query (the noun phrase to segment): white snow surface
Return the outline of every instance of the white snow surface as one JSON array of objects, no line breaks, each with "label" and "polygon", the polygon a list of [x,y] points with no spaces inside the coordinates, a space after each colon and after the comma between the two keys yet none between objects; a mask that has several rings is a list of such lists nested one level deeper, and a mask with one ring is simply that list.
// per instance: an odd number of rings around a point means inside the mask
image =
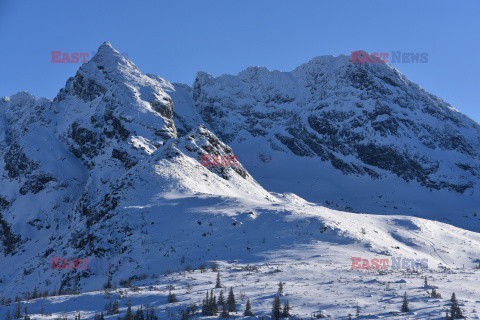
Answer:
[{"label": "white snow surface", "polygon": [[[203,265],[218,262],[224,291],[233,286],[237,299],[236,318],[241,318],[247,298],[251,301],[254,314],[268,318],[279,281],[286,282],[281,300],[291,302],[293,315],[304,318],[320,312],[331,319],[346,319],[359,305],[363,319],[440,319],[452,293],[456,294],[463,312],[471,319],[479,319],[480,289],[479,271],[480,239],[477,216],[458,217],[478,203],[473,198],[477,191],[460,195],[447,188],[430,191],[416,182],[408,182],[386,171],[380,180],[364,174],[345,175],[318,157],[294,155],[273,138],[289,126],[262,117],[250,128],[246,114],[275,110],[280,114],[295,113],[301,118],[314,107],[310,84],[316,64],[327,65],[330,72],[344,66],[346,57],[319,57],[289,73],[256,67],[247,69],[236,76],[213,77],[200,73],[196,81],[222,97],[213,104],[223,116],[206,120],[202,108],[208,108],[204,100],[194,99],[196,87],[170,83],[158,76],[142,74],[132,62],[122,56],[108,43],[103,43],[94,59],[83,65],[53,101],[22,92],[0,101],[0,175],[0,297],[13,298],[18,294],[33,319],[74,318],[76,311],[81,311],[83,320],[103,311],[107,302],[118,300],[122,317],[129,302],[134,310],[141,305],[154,307],[159,319],[180,318],[179,312],[193,302],[200,304],[207,290],[214,289],[217,272],[198,270]],[[351,270],[351,257],[428,259],[428,270]],[[88,270],[51,269],[52,257],[89,259]],[[475,147],[478,126],[459,113],[453,118],[463,122],[456,130]],[[239,155],[239,165],[204,167],[201,154],[232,157]],[[64,295],[26,300],[23,295],[35,287],[41,292],[63,289]],[[334,210],[337,201],[343,209],[351,202],[366,210],[362,213]],[[434,299],[427,296],[432,287],[423,288],[424,275],[444,298]],[[399,308],[405,291],[409,297],[411,312],[402,315]],[[179,302],[167,303],[166,298],[171,284]],[[339,86],[326,75],[316,79],[326,86]],[[13,304],[0,306],[0,318],[15,309]],[[452,156],[468,163],[466,154],[454,149]],[[117,289],[101,290],[110,276]],[[264,105],[266,93],[281,104]],[[130,288],[122,288],[120,281],[133,277]],[[355,91],[347,88],[335,94],[355,96]],[[381,135],[372,132],[372,139],[387,144]],[[266,135],[252,135],[255,125],[259,132],[268,131]],[[406,78],[400,75],[398,80],[413,88]],[[446,115],[458,111],[439,107]],[[434,199],[439,197],[438,205],[428,211]],[[450,201],[459,207],[441,208]],[[453,178],[448,169],[443,169],[447,179]],[[385,115],[378,115],[377,121],[385,121]],[[294,193],[314,199],[307,201]],[[105,317],[117,320],[117,314]],[[320,198],[330,202],[320,205]],[[387,65],[390,73],[398,72]],[[47,315],[41,315],[42,305]]]}]

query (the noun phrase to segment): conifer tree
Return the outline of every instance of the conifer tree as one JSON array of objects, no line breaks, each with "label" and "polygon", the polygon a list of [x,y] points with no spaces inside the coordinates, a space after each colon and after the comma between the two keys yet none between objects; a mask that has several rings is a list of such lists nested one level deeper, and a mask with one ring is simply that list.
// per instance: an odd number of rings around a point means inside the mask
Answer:
[{"label": "conifer tree", "polygon": [[274,301],[272,307],[272,319],[276,320],[280,319],[281,315],[281,308],[280,299],[278,295],[276,295],[274,299]]},{"label": "conifer tree", "polygon": [[251,308],[251,304],[249,299],[247,299],[246,307],[244,312],[244,316],[253,316],[253,314]]},{"label": "conifer tree", "polygon": [[136,314],[135,317],[136,320],[144,320],[143,306],[139,307],[141,308],[137,308]]},{"label": "conifer tree", "polygon": [[217,275],[216,284],[215,288],[222,288],[220,276],[220,272],[218,272]]},{"label": "conifer tree", "polygon": [[450,311],[451,315],[451,319],[463,319],[464,317],[460,308],[459,307],[458,301],[457,301],[455,293],[453,293],[451,299],[451,309]]},{"label": "conifer tree", "polygon": [[111,313],[112,314],[118,314],[119,312],[119,305],[118,301],[115,301],[112,306]]},{"label": "conifer tree", "polygon": [[176,295],[173,292],[172,294],[171,288],[167,297],[167,302],[170,303],[176,303],[177,301]]},{"label": "conifer tree", "polygon": [[436,288],[432,288],[431,296],[432,298],[436,298],[438,299],[442,298],[441,294],[436,291]]},{"label": "conifer tree", "polygon": [[218,304],[220,307],[225,303],[223,290],[221,290],[219,295]]},{"label": "conifer tree", "polygon": [[278,292],[281,296],[282,294],[283,296],[284,284],[281,280],[278,285]]},{"label": "conifer tree", "polygon": [[21,314],[21,306],[20,301],[17,301],[16,308],[15,306],[14,318],[16,319],[20,319],[22,315]]},{"label": "conifer tree", "polygon": [[287,318],[290,317],[290,306],[288,301],[287,300],[284,304],[284,306],[282,312],[282,316],[283,318]]},{"label": "conifer tree", "polygon": [[236,304],[235,297],[233,292],[233,288],[231,286],[227,299],[227,303],[228,311],[231,312],[235,312],[236,310]]},{"label": "conifer tree", "polygon": [[218,312],[218,307],[216,297],[217,296],[213,295],[213,298],[211,302],[212,315],[216,315]]},{"label": "conifer tree", "polygon": [[155,311],[153,307],[152,307],[148,308],[148,310],[146,320],[158,320],[157,316],[155,315]]},{"label": "conifer tree", "polygon": [[405,292],[403,300],[403,303],[401,308],[401,312],[408,312],[410,311],[409,307],[409,303],[408,301],[406,292]]},{"label": "conifer tree", "polygon": [[7,308],[5,320],[11,320],[11,316],[9,308],[8,310]]},{"label": "conifer tree", "polygon": [[132,312],[130,302],[128,305],[127,311],[125,315],[124,320],[135,320],[135,318]]},{"label": "conifer tree", "polygon": [[222,318],[227,319],[229,316],[229,311],[227,306],[224,302],[221,306],[222,310],[221,315]]},{"label": "conifer tree", "polygon": [[210,301],[209,300],[209,294],[207,290],[206,297],[202,303],[202,312],[201,312],[203,316],[205,316],[209,315],[209,309],[208,311]]},{"label": "conifer tree", "polygon": [[352,320],[352,315],[350,314],[348,314],[348,320]]},{"label": "conifer tree", "polygon": [[111,289],[112,287],[111,278],[109,275],[107,282],[104,286],[104,289]]},{"label": "conifer tree", "polygon": [[360,308],[358,304],[357,303],[356,310],[356,318],[359,319],[360,315]]},{"label": "conifer tree", "polygon": [[425,276],[424,281],[424,287],[427,288],[428,286],[427,276]]}]

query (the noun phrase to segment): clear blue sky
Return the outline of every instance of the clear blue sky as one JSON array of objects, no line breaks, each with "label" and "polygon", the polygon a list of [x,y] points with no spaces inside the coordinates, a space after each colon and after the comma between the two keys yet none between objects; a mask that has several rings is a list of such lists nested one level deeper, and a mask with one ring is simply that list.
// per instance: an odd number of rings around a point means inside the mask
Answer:
[{"label": "clear blue sky", "polygon": [[0,0],[0,96],[8,96],[22,90],[27,90],[38,96],[53,98],[69,77],[73,75],[80,64],[51,64],[51,51],[92,53],[103,41],[109,41],[118,51],[128,53],[128,57],[145,73],[157,74],[172,82],[193,83],[197,71],[206,71],[214,75],[235,74],[249,66],[256,65],[284,71],[288,71],[316,56],[330,54],[349,54],[353,50],[362,49],[368,52],[389,52],[397,50],[405,52],[428,52],[428,64],[394,64],[401,72],[427,90],[439,96],[480,123],[480,1],[340,1],[304,0],[180,1],[111,1],[107,0],[57,1]]}]

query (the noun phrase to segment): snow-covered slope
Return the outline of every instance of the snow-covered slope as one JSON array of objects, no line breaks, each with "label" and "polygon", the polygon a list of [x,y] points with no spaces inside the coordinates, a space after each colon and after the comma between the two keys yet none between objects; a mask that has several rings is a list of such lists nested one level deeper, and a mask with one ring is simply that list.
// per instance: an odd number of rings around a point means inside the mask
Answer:
[{"label": "snow-covered slope", "polygon": [[[234,165],[202,166],[202,155],[206,154],[222,158],[233,159],[236,154],[201,124],[179,139],[173,120],[173,106],[171,98],[163,89],[167,82],[157,77],[143,75],[132,62],[120,55],[108,42],[100,47],[96,56],[78,70],[54,100],[37,99],[26,91],[2,100],[1,143],[2,148],[0,198],[0,245],[2,272],[0,278],[4,292],[15,293],[34,281],[42,287],[54,282],[64,290],[73,290],[81,285],[79,274],[57,273],[45,276],[45,271],[50,268],[50,259],[57,256],[94,257],[116,257],[140,250],[143,243],[149,239],[140,230],[150,206],[160,199],[182,195],[187,198],[202,195],[232,198],[248,198],[252,202],[275,199],[258,184],[237,161]],[[15,265],[14,269],[7,271],[6,265]],[[98,285],[98,279],[92,279],[91,285]]]},{"label": "snow-covered slope", "polygon": [[225,75],[214,77],[204,72],[199,72],[193,86],[190,106],[181,110],[196,109],[207,126],[224,141],[234,148],[248,170],[269,190],[293,192],[309,200],[336,208],[359,212],[416,215],[444,221],[479,231],[479,218],[473,215],[480,209],[479,183],[480,167],[480,126],[445,102],[425,91],[387,64],[352,64],[349,56],[321,56],[313,59],[290,72],[270,71],[263,67],[250,67],[235,76]]},{"label": "snow-covered slope", "polygon": [[[315,290],[291,290],[295,314],[303,316],[319,311],[314,299],[323,286],[344,277],[350,279],[342,303],[331,303],[325,312],[338,318],[349,313],[343,310],[353,301],[354,284],[362,279],[362,271],[350,271],[351,257],[404,257],[410,259],[428,259],[429,273],[447,286],[448,281],[441,273],[450,270],[467,278],[462,294],[469,307],[477,302],[473,296],[479,292],[469,281],[479,274],[474,270],[480,256],[480,235],[451,225],[463,225],[456,217],[459,212],[474,205],[475,187],[457,191],[458,186],[474,182],[478,161],[475,140],[478,126],[461,115],[451,118],[453,110],[437,107],[448,115],[432,127],[456,123],[458,132],[475,149],[453,148],[448,152],[474,168],[468,180],[456,179],[448,157],[438,166],[438,174],[426,170],[422,180],[417,175],[421,170],[411,162],[403,169],[413,176],[398,175],[392,170],[365,163],[359,155],[344,155],[327,144],[306,144],[313,127],[307,128],[308,120],[319,112],[335,112],[327,106],[315,110],[316,97],[302,67],[291,73],[272,72],[259,68],[248,69],[237,77],[225,76],[216,79],[200,73],[193,90],[186,85],[172,84],[158,76],[142,74],[132,62],[122,56],[108,43],[103,43],[95,57],[79,69],[53,101],[22,92],[0,101],[0,318],[12,307],[2,305],[2,295],[7,299],[33,291],[63,293],[62,297],[25,301],[35,318],[49,319],[54,316],[39,316],[41,304],[58,316],[61,311],[86,310],[89,317],[104,306],[100,291],[69,296],[76,291],[99,290],[110,280],[119,287],[134,281],[146,288],[112,292],[120,301],[126,294],[140,304],[151,303],[161,319],[171,318],[171,313],[166,307],[164,286],[175,285],[182,300],[173,309],[199,300],[204,289],[211,289],[210,279],[215,273],[194,272],[191,279],[179,280],[180,274],[169,272],[200,267],[216,260],[229,283],[242,283],[259,315],[268,315],[273,283],[282,280],[275,274],[284,272],[284,281],[306,285],[311,282]],[[396,206],[398,198],[413,211],[399,211],[397,215],[372,215],[333,210],[305,200],[292,193],[277,193],[269,191],[281,188],[318,197],[330,197],[333,193],[317,194],[320,189],[312,185],[311,194],[306,193],[308,180],[328,177],[321,183],[327,186],[340,185],[344,189],[334,196],[355,202],[365,194],[373,197],[372,188],[395,187],[391,195],[382,190],[385,200]],[[431,205],[424,195],[433,187],[432,197],[440,195],[454,207],[463,196],[467,204],[451,214],[450,224],[408,216]],[[53,257],[90,260],[87,269],[51,269]],[[204,154],[229,159],[239,155],[239,162],[205,166],[201,161]],[[365,135],[358,129],[361,136],[382,146],[393,139],[390,135]],[[395,145],[404,151],[416,141],[413,134],[398,137]],[[372,296],[362,296],[361,306],[373,305],[371,313],[381,313]],[[359,171],[352,172],[332,167],[337,158]],[[349,90],[347,86],[334,93],[324,93],[317,98],[332,99]],[[348,153],[362,144],[340,139]],[[330,72],[343,64],[331,57],[313,61],[331,61]],[[375,214],[383,210],[371,198],[363,208],[370,206]],[[430,156],[438,160],[447,151],[439,147]],[[353,113],[351,117],[359,117],[378,107],[365,107],[365,112]],[[377,283],[370,282],[357,291],[363,294]],[[381,299],[397,300],[399,296],[390,292]],[[473,217],[468,228],[475,229],[479,217]],[[420,315],[427,315],[427,309],[419,303]],[[250,281],[244,281],[252,272],[260,274]],[[390,281],[393,276],[381,273],[383,281]],[[127,302],[126,298],[120,305],[124,313]],[[365,121],[367,133],[373,122]],[[264,289],[253,292],[257,284]],[[335,137],[336,131],[324,139]]]}]

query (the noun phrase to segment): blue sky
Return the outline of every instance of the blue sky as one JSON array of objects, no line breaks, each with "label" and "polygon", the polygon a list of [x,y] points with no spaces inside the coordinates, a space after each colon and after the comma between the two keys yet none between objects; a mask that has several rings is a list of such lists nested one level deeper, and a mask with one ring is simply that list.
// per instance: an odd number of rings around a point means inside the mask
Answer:
[{"label": "blue sky", "polygon": [[323,1],[319,0],[205,1],[97,1],[47,1],[0,0],[0,96],[8,96],[22,90],[31,91],[34,95],[53,98],[81,64],[51,63],[51,51],[92,53],[103,41],[109,41],[118,51],[126,53],[142,72],[158,74],[170,81],[192,84],[197,71],[206,71],[214,75],[235,74],[249,66],[256,65],[284,71],[289,71],[316,56],[346,54],[358,49],[374,52],[428,52],[428,62],[423,64],[394,64],[401,72],[428,91],[437,95],[480,123],[480,1]]}]

